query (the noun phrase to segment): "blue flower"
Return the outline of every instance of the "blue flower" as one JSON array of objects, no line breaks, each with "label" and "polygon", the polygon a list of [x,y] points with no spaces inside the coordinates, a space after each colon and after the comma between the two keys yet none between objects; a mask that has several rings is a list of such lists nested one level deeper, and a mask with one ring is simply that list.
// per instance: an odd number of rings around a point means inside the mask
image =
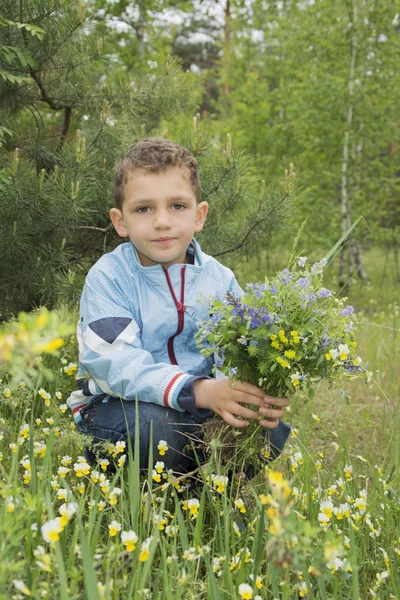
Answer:
[{"label": "blue flower", "polygon": [[228,371],[229,373],[232,377],[236,376],[237,371],[237,367],[228,367]]},{"label": "blue flower", "polygon": [[289,269],[284,269],[279,275],[279,279],[282,281],[285,286],[290,282],[292,278],[292,274],[290,273]]},{"label": "blue flower", "polygon": [[321,297],[327,297],[332,296],[332,292],[329,290],[325,288],[321,288],[317,293],[318,296]]},{"label": "blue flower", "polygon": [[300,277],[297,283],[304,289],[305,289],[310,285],[310,281],[309,281],[308,277],[301,278]]},{"label": "blue flower", "polygon": [[313,302],[316,301],[316,296],[314,294],[310,294],[308,297],[309,302]]},{"label": "blue flower", "polygon": [[354,310],[353,306],[349,305],[348,304],[341,312],[341,314],[345,317],[347,317],[351,315],[354,311]]},{"label": "blue flower", "polygon": [[223,317],[221,313],[219,312],[218,312],[214,314],[211,319],[213,326],[216,326],[218,323]]},{"label": "blue flower", "polygon": [[274,284],[272,287],[271,285],[270,291],[274,296],[277,292],[277,288]]},{"label": "blue flower", "polygon": [[251,340],[249,344],[251,346],[256,346],[258,345],[258,341],[254,340]]}]

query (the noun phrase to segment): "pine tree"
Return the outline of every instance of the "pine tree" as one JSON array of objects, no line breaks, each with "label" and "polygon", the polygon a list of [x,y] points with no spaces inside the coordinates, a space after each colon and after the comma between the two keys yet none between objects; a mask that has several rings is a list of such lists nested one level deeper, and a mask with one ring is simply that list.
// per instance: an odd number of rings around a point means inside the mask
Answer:
[{"label": "pine tree", "polygon": [[[4,18],[17,23],[28,23],[45,31],[42,39],[32,35],[24,28],[12,27],[0,28],[0,46],[13,46],[32,58],[27,64],[10,64],[7,69],[25,79],[21,81],[0,80],[0,118],[13,133],[0,150],[0,278],[3,284],[0,313],[5,316],[43,304],[51,308],[60,301],[76,303],[87,271],[103,252],[112,250],[121,240],[114,233],[109,222],[109,209],[113,204],[113,169],[117,160],[143,135],[162,134],[161,122],[182,115],[193,115],[200,99],[200,90],[193,85],[193,78],[172,61],[146,75],[133,79],[117,64],[107,64],[101,55],[101,41],[91,35],[92,20],[81,3],[62,0],[5,0]],[[232,255],[249,248],[269,235],[273,219],[279,218],[286,203],[287,191],[279,198],[265,193],[251,175],[251,165],[243,154],[235,155],[228,144],[223,152],[215,147],[212,139],[199,133],[197,117],[194,126],[185,127],[177,141],[192,149],[200,162],[204,199],[211,201],[211,216],[202,238],[206,251],[221,255],[228,250]],[[114,71],[111,84],[107,75],[111,67]]]}]

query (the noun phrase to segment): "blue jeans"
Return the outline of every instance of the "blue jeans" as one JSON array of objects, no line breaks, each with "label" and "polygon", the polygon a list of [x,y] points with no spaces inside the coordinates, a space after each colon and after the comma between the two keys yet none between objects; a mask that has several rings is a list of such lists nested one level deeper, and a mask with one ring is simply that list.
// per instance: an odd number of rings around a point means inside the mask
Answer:
[{"label": "blue jeans", "polygon": [[[198,466],[195,454],[192,449],[190,439],[202,439],[202,433],[201,424],[215,414],[209,410],[199,410],[199,417],[186,411],[181,412],[152,403],[138,401],[138,408],[140,439],[140,469],[147,469],[150,441],[150,425],[152,421],[152,447],[154,461],[162,460],[166,468],[178,473],[186,473],[194,469]],[[136,403],[131,401],[125,401],[118,398],[103,395],[95,398],[80,411],[82,419],[77,426],[80,432],[93,436],[94,444],[103,441],[108,440],[114,443],[130,439],[134,448],[136,413]],[[280,421],[277,428],[270,430],[271,460],[275,459],[281,452],[290,433],[290,426]],[[157,447],[159,440],[165,440],[169,448],[165,455],[160,457]],[[195,450],[201,462],[205,460],[200,451]],[[89,458],[95,459],[95,455],[89,452]],[[255,475],[252,471],[250,476]]]}]

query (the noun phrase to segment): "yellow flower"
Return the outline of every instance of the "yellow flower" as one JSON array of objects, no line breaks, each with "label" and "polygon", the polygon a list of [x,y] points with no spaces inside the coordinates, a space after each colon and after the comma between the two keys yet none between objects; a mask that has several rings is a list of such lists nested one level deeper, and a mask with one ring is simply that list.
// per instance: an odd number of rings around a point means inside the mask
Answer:
[{"label": "yellow flower", "polygon": [[149,556],[149,549],[153,538],[151,536],[145,540],[142,544],[141,547],[141,551],[139,556],[139,560],[140,562],[144,562],[148,560]]},{"label": "yellow flower", "polygon": [[55,338],[47,343],[36,346],[36,351],[39,353],[51,353],[62,347],[64,343],[63,339],[59,337],[60,338]]},{"label": "yellow flower", "polygon": [[161,480],[161,475],[154,469],[153,468],[152,474],[152,478],[155,482],[159,483]]},{"label": "yellow flower", "polygon": [[325,358],[328,360],[331,360],[332,358],[332,356],[329,352],[325,354]]},{"label": "yellow flower", "polygon": [[108,526],[110,536],[116,536],[117,534],[121,529],[121,524],[119,523],[115,520],[113,520]]},{"label": "yellow flower", "polygon": [[157,447],[160,455],[163,457],[168,449],[168,447],[167,442],[164,440],[160,440]]},{"label": "yellow flower", "polygon": [[45,541],[50,542],[48,543],[53,543],[59,540],[59,534],[63,529],[60,517],[52,520],[46,521],[41,527],[42,535]]},{"label": "yellow flower", "polygon": [[268,473],[268,480],[273,490],[277,495],[282,496],[285,500],[290,495],[291,491],[289,484],[283,477],[282,473],[276,471],[272,471]]},{"label": "yellow flower", "polygon": [[244,504],[244,501],[240,498],[239,498],[234,501],[234,503],[236,508],[242,513],[246,513],[246,508]]},{"label": "yellow flower", "polygon": [[127,552],[130,552],[135,550],[138,537],[136,533],[134,531],[130,530],[131,531],[123,531],[121,535],[121,539],[124,545]]},{"label": "yellow flower", "polygon": [[191,518],[192,520],[196,518],[197,518],[199,509],[200,503],[198,499],[189,499],[187,502],[188,510],[189,508]]},{"label": "yellow flower", "polygon": [[284,353],[284,354],[287,358],[291,359],[295,358],[296,352],[293,350],[286,350]]}]

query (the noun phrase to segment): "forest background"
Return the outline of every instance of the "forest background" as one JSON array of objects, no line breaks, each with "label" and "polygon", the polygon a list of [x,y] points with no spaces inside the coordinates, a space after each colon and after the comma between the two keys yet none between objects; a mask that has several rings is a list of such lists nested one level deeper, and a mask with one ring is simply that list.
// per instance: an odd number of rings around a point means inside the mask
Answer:
[{"label": "forest background", "polygon": [[[260,256],[265,270],[272,248],[279,248],[273,261],[286,253],[302,221],[308,219],[303,235],[304,248],[320,257],[361,215],[363,219],[342,249],[337,276],[340,289],[357,276],[365,282],[370,278],[363,256],[368,249],[381,250],[380,270],[392,265],[391,280],[400,282],[398,251],[400,236],[398,149],[399,123],[397,102],[399,95],[399,8],[396,3],[352,0],[307,2],[251,0],[195,1],[163,0],[97,0],[70,2],[63,0],[3,0],[0,25],[0,242],[2,293],[0,312],[4,317],[45,303],[49,308],[59,302],[76,304],[87,268],[105,251],[111,250],[119,241],[109,226],[108,211],[113,202],[112,173],[114,163],[142,135],[163,135],[182,142],[192,149],[200,161],[203,198],[211,202],[211,215],[200,239],[204,249],[232,267],[242,258]],[[298,184],[291,195],[281,194],[284,173],[292,162]]]}]

